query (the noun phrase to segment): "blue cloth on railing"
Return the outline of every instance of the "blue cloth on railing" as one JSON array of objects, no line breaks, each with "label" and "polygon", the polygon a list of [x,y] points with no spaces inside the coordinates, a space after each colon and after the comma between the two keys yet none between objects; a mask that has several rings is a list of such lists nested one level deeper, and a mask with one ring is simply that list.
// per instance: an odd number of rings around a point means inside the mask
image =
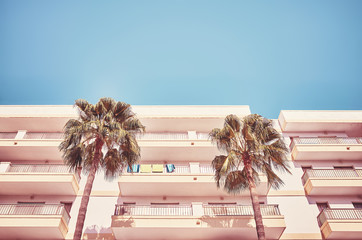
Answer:
[{"label": "blue cloth on railing", "polygon": [[175,165],[173,164],[166,164],[167,171],[168,173],[172,173],[175,169]]},{"label": "blue cloth on railing", "polygon": [[128,173],[134,172],[132,173],[138,173],[139,171],[139,164],[135,164],[132,166],[132,170],[128,165],[127,170]]}]

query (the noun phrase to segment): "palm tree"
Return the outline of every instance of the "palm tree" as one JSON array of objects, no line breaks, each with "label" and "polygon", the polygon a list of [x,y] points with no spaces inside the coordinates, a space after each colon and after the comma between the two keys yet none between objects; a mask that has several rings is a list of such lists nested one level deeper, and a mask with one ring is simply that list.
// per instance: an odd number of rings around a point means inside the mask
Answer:
[{"label": "palm tree", "polygon": [[65,162],[74,172],[81,167],[84,172],[88,174],[87,180],[82,198],[73,239],[81,239],[88,202],[96,172],[103,168],[105,172],[105,178],[112,178],[118,175],[128,165],[131,169],[133,164],[137,162],[140,157],[140,150],[135,137],[136,133],[144,131],[144,127],[132,111],[130,105],[123,102],[117,102],[110,98],[101,98],[97,104],[93,105],[89,103],[85,100],[79,99],[75,101],[75,106],[79,111],[79,120],[72,119],[67,122],[64,128],[64,138],[59,147],[63,154],[63,158]]},{"label": "palm tree", "polygon": [[255,218],[257,234],[259,240],[265,240],[265,233],[256,187],[260,181],[258,176],[260,172],[267,176],[269,186],[278,189],[284,182],[278,177],[274,171],[275,169],[290,173],[286,157],[288,150],[283,141],[280,135],[273,127],[271,121],[256,114],[252,114],[241,119],[235,115],[228,115],[225,120],[223,129],[216,128],[211,131],[209,135],[212,142],[216,144],[219,150],[224,151],[226,155],[216,156],[212,162],[212,165],[215,171],[215,179],[218,187],[222,186],[227,192],[235,194],[249,188]]}]

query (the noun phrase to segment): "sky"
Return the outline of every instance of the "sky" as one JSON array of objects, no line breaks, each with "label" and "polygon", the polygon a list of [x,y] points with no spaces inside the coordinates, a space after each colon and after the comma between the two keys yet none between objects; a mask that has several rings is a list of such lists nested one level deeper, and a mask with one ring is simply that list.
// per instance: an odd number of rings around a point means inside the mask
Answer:
[{"label": "sky", "polygon": [[362,1],[334,0],[276,1],[187,0],[161,1],[156,0],[138,1],[36,1],[0,0],[0,105],[61,105],[74,104],[74,99],[83,98],[94,104],[102,97],[109,97],[135,105],[249,105],[253,114],[257,113],[269,118],[277,118],[280,110],[362,110]]}]

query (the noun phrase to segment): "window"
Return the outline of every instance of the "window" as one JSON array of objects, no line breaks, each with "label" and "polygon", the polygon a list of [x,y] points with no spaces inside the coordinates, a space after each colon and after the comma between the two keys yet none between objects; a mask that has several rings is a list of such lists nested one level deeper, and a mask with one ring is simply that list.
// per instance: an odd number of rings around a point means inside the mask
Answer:
[{"label": "window", "polygon": [[325,209],[330,208],[328,202],[317,202],[317,206],[320,212]]},{"label": "window", "polygon": [[354,207],[354,208],[358,209],[362,209],[362,202],[352,202],[352,203]]}]

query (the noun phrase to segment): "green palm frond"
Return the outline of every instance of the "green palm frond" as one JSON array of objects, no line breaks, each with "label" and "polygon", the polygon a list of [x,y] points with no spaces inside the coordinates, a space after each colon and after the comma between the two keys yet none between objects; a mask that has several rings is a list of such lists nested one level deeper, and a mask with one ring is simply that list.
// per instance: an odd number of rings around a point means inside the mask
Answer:
[{"label": "green palm frond", "polygon": [[275,173],[272,168],[268,163],[264,163],[264,168],[263,172],[266,174],[268,181],[268,185],[275,189],[279,189],[280,187],[284,185],[284,183],[281,178],[278,177]]},{"label": "green palm frond", "polygon": [[133,113],[130,105],[126,103],[122,102],[118,102],[115,107],[114,110],[114,117],[118,122],[123,123],[128,119],[131,118],[135,117],[135,114]]},{"label": "green palm frond", "polygon": [[[231,193],[237,193],[250,186],[247,177],[247,171],[250,171],[253,184],[259,184],[259,174],[265,174],[271,187],[278,189],[284,182],[276,175],[275,170],[290,173],[287,157],[288,149],[282,139],[282,136],[273,128],[272,121],[257,114],[251,114],[241,119],[235,115],[228,115],[225,119],[224,127],[220,129],[218,128],[213,129],[209,134],[211,141],[217,145],[218,149],[224,151],[227,155],[216,156],[212,162],[212,165],[215,171],[215,180],[218,187],[223,186],[225,190]],[[242,170],[239,169],[244,166]]]},{"label": "green palm frond", "polygon": [[117,149],[112,149],[108,151],[103,160],[101,164],[102,164],[102,166],[105,170],[105,175],[106,179],[111,180],[118,176],[123,170],[126,165],[126,162],[122,161],[121,156],[121,155]]},{"label": "green palm frond", "polygon": [[106,98],[102,98],[98,101],[102,104],[103,108],[103,112],[107,113],[112,112],[114,112],[114,109],[117,103],[114,99],[105,97]]},{"label": "green palm frond", "polygon": [[224,127],[229,127],[231,128],[233,132],[237,133],[240,132],[241,126],[242,128],[242,123],[239,117],[235,116],[237,115],[228,115],[225,119]]},{"label": "green palm frond", "polygon": [[[135,134],[139,132],[143,132],[145,128],[132,111],[130,105],[122,102],[117,102],[111,98],[102,98],[94,106],[85,100],[79,99],[75,101],[75,106],[78,110],[79,114],[79,120],[72,119],[67,122],[64,128],[64,138],[59,146],[59,150],[63,153],[64,162],[73,170],[82,167],[85,172],[89,171],[92,167],[105,169],[105,177],[110,178],[117,175],[126,166],[131,166],[139,160],[140,156],[140,149],[135,138]],[[100,160],[95,161],[97,153]],[[96,145],[99,144],[98,151]]]},{"label": "green palm frond", "polygon": [[209,133],[209,137],[210,137],[212,143],[216,143],[217,146],[219,150],[226,152],[230,151],[230,150],[232,146],[232,139],[233,135],[231,131],[227,128],[219,129],[220,128],[215,128]]},{"label": "green palm frond", "polygon": [[225,181],[224,188],[228,193],[232,193],[235,194],[240,192],[248,188],[248,184],[247,177],[245,173],[245,171],[235,170],[237,171],[233,171],[227,174]]},{"label": "green palm frond", "polygon": [[128,131],[136,133],[144,132],[145,130],[145,126],[143,126],[140,120],[136,118],[128,118],[128,119],[124,121],[123,128]]}]

